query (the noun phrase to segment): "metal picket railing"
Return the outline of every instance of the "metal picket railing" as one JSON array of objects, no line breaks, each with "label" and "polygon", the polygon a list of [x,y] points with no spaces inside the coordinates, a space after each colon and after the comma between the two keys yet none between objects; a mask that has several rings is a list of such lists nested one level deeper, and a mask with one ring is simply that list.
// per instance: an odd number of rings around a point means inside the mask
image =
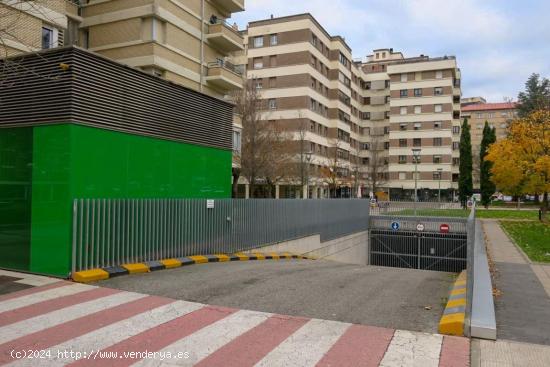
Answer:
[{"label": "metal picket railing", "polygon": [[222,199],[213,200],[201,199],[75,199],[73,205],[73,237],[72,272],[134,262],[149,261],[200,254],[229,253],[246,250],[316,234],[324,241],[361,231],[366,231],[368,227],[369,201],[360,199],[347,200],[329,199],[322,200]]}]

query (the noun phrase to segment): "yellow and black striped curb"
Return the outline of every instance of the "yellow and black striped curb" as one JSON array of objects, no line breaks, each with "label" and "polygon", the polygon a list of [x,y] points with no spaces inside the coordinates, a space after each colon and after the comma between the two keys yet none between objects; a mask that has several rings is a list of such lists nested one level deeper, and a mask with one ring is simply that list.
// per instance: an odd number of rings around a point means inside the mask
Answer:
[{"label": "yellow and black striped curb", "polygon": [[166,259],[158,261],[152,261],[140,263],[135,263],[123,264],[119,266],[93,269],[72,273],[72,279],[77,282],[85,283],[112,278],[117,276],[129,274],[144,273],[165,269],[170,269],[188,265],[215,262],[259,260],[299,259],[314,259],[311,257],[287,253],[241,253],[229,254],[199,255]]},{"label": "yellow and black striped curb", "polygon": [[439,333],[442,334],[447,335],[464,336],[464,327],[466,307],[466,295],[467,279],[466,272],[465,270],[460,273],[451,290],[447,304],[439,323]]}]

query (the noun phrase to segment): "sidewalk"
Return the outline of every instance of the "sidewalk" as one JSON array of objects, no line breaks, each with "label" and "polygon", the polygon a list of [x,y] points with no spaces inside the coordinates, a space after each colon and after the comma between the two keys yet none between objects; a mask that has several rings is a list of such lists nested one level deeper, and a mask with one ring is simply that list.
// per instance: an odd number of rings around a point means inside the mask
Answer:
[{"label": "sidewalk", "polygon": [[496,220],[482,220],[484,230],[490,255],[495,263],[496,271],[495,283],[501,294],[495,300],[498,342],[485,341],[475,341],[472,345],[472,366],[550,366],[550,266],[532,264],[507,236]]}]

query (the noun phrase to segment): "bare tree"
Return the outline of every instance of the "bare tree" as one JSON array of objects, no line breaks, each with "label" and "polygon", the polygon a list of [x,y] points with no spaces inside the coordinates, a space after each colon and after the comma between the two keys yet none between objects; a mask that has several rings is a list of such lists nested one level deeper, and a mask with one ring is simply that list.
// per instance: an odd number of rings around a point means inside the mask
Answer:
[{"label": "bare tree", "polygon": [[368,179],[369,187],[373,195],[386,183],[386,176],[385,176],[387,157],[383,154],[384,148],[384,143],[382,140],[383,135],[375,135],[377,134],[371,136],[371,140],[369,149],[371,154],[367,167],[368,173]]},{"label": "bare tree", "polygon": [[[277,183],[281,181],[285,175],[285,167],[290,159],[287,146],[287,138],[283,129],[272,123],[261,114],[266,112],[265,104],[256,88],[254,79],[245,80],[243,90],[233,93],[233,100],[236,106],[236,112],[241,116],[243,128],[242,133],[242,145],[240,157],[241,170],[238,174],[246,178],[250,186],[251,197],[255,196],[255,188],[261,182],[266,184],[270,187],[269,196],[273,196],[273,189]],[[233,181],[238,181],[237,173],[234,169]]]},{"label": "bare tree", "polygon": [[329,160],[328,166],[322,167],[320,172],[321,174],[321,178],[328,184],[329,188],[329,197],[332,198],[336,197],[336,192],[338,187],[341,170],[341,161],[339,156],[340,142],[336,136],[335,138],[330,139]]}]

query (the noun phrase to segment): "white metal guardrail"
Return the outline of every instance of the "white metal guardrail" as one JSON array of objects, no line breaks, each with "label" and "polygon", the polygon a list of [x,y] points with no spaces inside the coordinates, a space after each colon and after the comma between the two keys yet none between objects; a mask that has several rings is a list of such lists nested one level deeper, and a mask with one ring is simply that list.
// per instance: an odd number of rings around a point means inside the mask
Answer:
[{"label": "white metal guardrail", "polygon": [[76,199],[73,206],[73,235],[72,272],[118,265],[125,263],[149,261],[200,254],[229,253],[236,252],[316,234],[324,241],[361,231],[366,231],[368,227],[369,201],[360,199],[345,200],[333,199],[316,200],[228,199],[209,200],[205,199]]}]

